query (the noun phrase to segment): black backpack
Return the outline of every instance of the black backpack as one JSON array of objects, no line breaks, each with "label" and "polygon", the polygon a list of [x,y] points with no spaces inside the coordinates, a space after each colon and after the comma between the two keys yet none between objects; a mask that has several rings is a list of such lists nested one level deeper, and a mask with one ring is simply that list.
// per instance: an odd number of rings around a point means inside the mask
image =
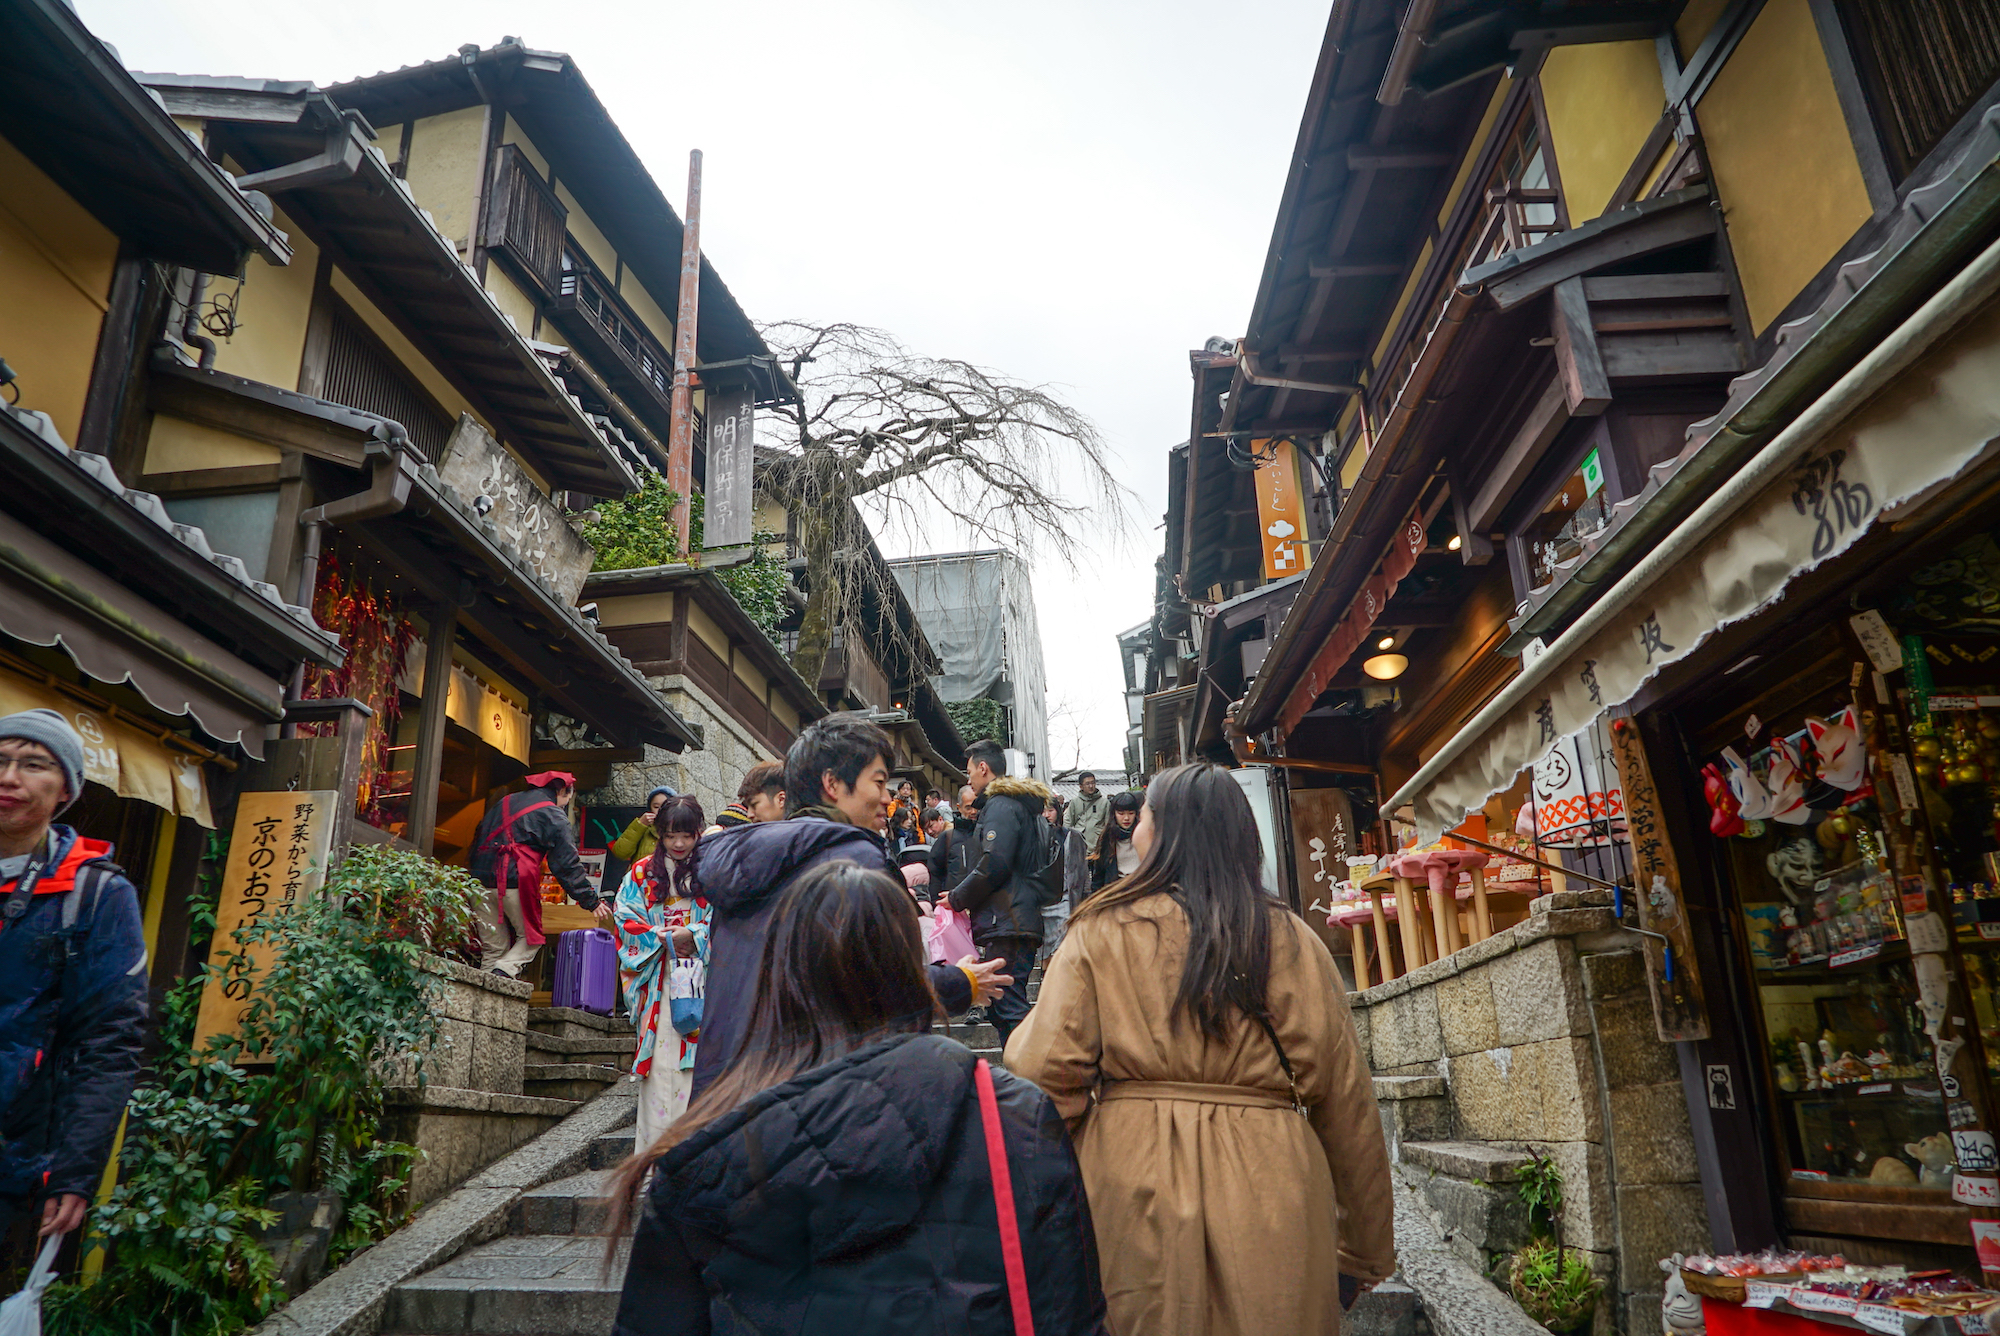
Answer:
[{"label": "black backpack", "polygon": [[1042,842],[1043,863],[1029,878],[1035,889],[1037,907],[1046,910],[1062,902],[1066,896],[1064,870],[1067,833],[1061,826],[1049,826]]}]

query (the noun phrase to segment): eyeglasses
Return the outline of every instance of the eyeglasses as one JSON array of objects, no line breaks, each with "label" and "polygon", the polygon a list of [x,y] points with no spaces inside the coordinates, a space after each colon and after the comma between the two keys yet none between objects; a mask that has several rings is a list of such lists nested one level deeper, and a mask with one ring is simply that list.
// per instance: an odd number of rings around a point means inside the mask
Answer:
[{"label": "eyeglasses", "polygon": [[58,773],[60,768],[56,762],[47,758],[31,756],[0,756],[0,776],[4,776],[11,769],[17,769],[23,777],[38,777]]}]

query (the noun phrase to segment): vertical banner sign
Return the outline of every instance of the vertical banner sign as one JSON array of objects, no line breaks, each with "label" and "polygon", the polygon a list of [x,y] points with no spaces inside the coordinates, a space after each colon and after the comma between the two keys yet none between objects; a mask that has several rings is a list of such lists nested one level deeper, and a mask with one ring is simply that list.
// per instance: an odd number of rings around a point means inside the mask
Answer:
[{"label": "vertical banner sign", "polygon": [[[1328,915],[1336,902],[1336,886],[1348,877],[1348,858],[1357,850],[1351,804],[1345,789],[1288,789],[1296,878],[1305,921],[1336,956],[1351,953],[1348,930],[1328,925]],[[1365,962],[1355,961],[1356,978],[1361,978]]]},{"label": "vertical banner sign", "polygon": [[1254,473],[1258,521],[1260,527],[1266,579],[1277,579],[1303,571],[1307,564],[1303,517],[1295,449],[1290,439],[1252,441],[1252,456],[1258,460]]},{"label": "vertical banner sign", "polygon": [[1624,814],[1631,844],[1638,913],[1642,926],[1669,939],[1645,938],[1644,955],[1659,1039],[1670,1042],[1707,1039],[1710,1030],[1676,858],[1667,837],[1658,795],[1635,719],[1621,717],[1612,719],[1609,729],[1624,799]]},{"label": "vertical banner sign", "polygon": [[749,544],[753,537],[753,390],[748,384],[706,391],[707,428],[703,547],[709,549]]},{"label": "vertical banner sign", "polygon": [[[198,1012],[194,1048],[198,1053],[212,1035],[235,1033],[259,978],[267,967],[272,950],[268,945],[242,946],[235,938],[237,929],[319,892],[326,873],[335,818],[343,798],[336,790],[245,792],[239,800],[217,905],[207,976]],[[248,955],[243,968],[229,969],[229,956]],[[240,1061],[256,1061],[258,1055],[245,1053]]]}]

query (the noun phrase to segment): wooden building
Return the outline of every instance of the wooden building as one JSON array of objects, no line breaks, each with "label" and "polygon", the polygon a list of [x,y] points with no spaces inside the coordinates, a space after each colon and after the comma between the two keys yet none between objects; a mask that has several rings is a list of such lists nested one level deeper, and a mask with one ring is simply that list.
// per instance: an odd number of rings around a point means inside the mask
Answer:
[{"label": "wooden building", "polygon": [[[1617,884],[1627,930],[1644,927],[1658,1039],[1675,1043],[1711,1243],[1722,1250],[1776,1243],[1975,1270],[1974,1224],[1983,1218],[2000,1047],[1981,906],[2000,882],[1989,785],[1999,779],[1988,552],[1999,517],[1991,455],[2000,187],[2000,11],[1984,0],[1718,0],[1601,6],[1342,0],[1334,5],[1245,337],[1195,354],[1191,441],[1173,470],[1162,640],[1182,639],[1189,749],[1282,775],[1295,813],[1339,797],[1358,857],[1459,834],[1549,863],[1538,890]],[[1436,934],[1354,941],[1357,985],[1396,979],[1473,936],[1470,912],[1439,911]],[[1274,568],[1264,485],[1281,474],[1298,494],[1304,571]],[[1730,779],[1754,812],[1767,783],[1801,802],[1732,829]],[[1940,1175],[1905,1149],[1962,1135],[1969,1159]],[[1618,1259],[1628,1297],[1658,1284],[1648,1260]]]}]

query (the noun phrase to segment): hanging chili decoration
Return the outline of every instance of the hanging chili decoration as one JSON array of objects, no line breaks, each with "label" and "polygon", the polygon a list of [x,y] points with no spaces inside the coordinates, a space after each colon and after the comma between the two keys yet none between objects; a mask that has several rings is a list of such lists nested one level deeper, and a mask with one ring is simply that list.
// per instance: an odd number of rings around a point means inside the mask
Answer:
[{"label": "hanging chili decoration", "polygon": [[[321,556],[312,612],[320,625],[338,635],[346,658],[338,669],[308,668],[303,693],[308,700],[351,696],[374,710],[363,746],[356,800],[358,815],[369,824],[386,829],[390,818],[380,802],[392,769],[387,752],[402,713],[399,683],[415,631],[399,596],[378,590],[367,575],[358,570],[350,557],[333,547]],[[303,726],[300,733],[324,737],[334,725]]]}]

